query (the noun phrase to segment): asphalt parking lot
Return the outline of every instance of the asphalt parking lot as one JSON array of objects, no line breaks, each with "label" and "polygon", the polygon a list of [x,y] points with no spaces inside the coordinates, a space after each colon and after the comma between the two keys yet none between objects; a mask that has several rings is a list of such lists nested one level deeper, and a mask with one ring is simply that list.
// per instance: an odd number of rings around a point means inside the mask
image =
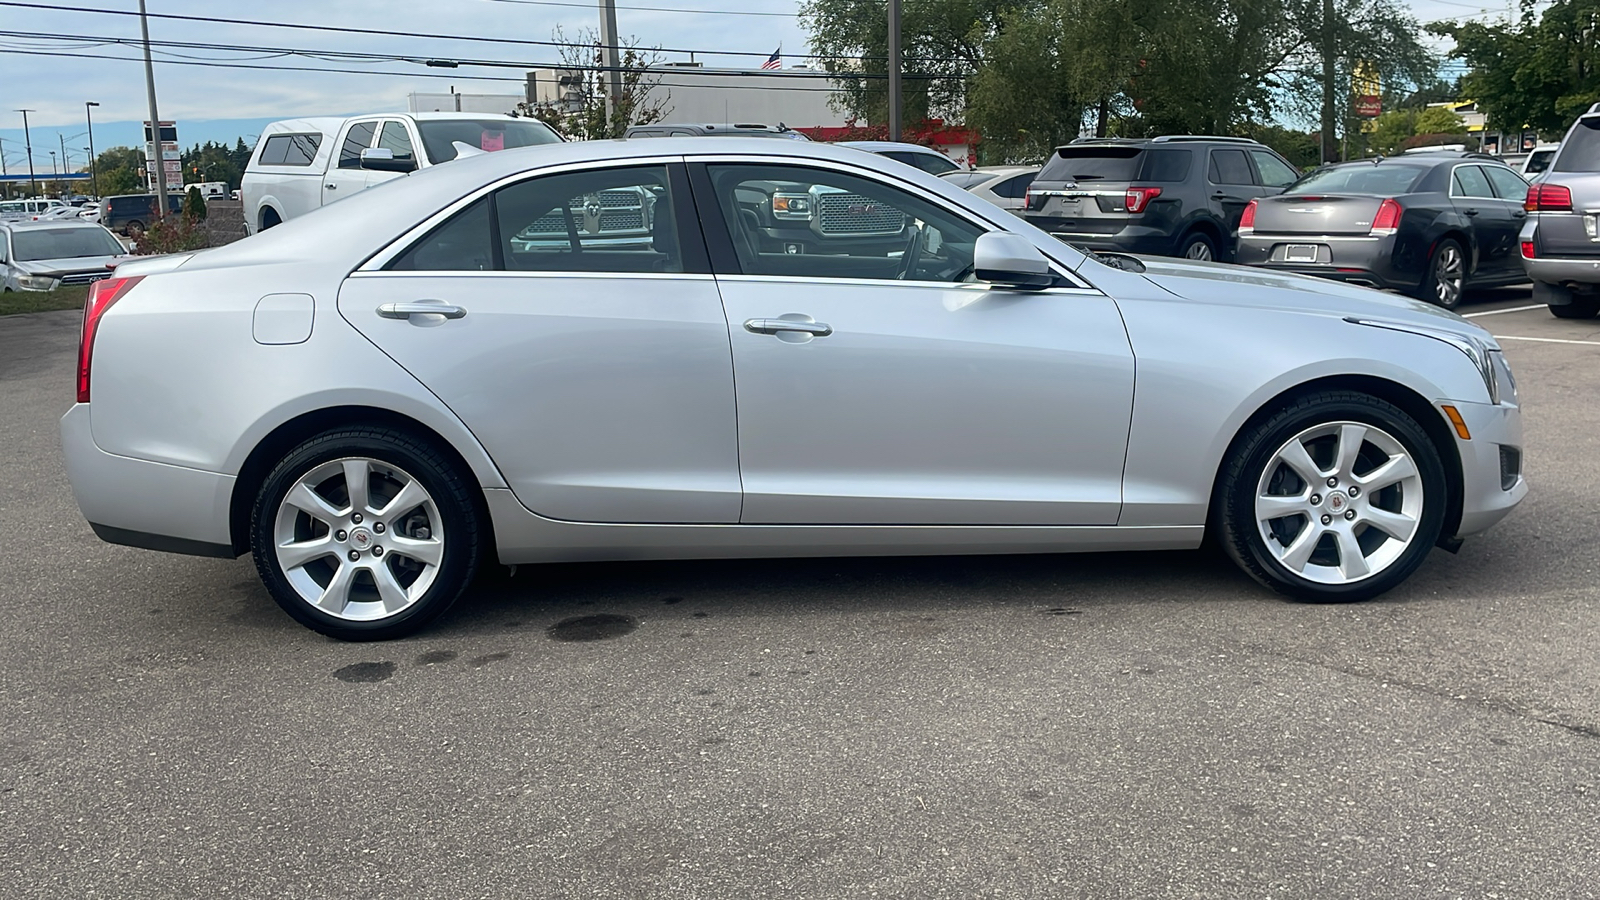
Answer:
[{"label": "asphalt parking lot", "polygon": [[1243,898],[1368,897],[1574,898],[1600,896],[1600,577],[1593,536],[1600,528],[1600,321],[1561,322],[1516,290],[1497,292],[1463,309],[1500,337],[1521,383],[1531,495],[1512,517],[1453,556],[1438,549],[1403,588],[1366,605],[1308,606],[1278,600],[1210,553],[564,565],[493,574],[423,637],[381,645],[336,644],[296,625],[263,592],[251,563],[163,555],[101,544],[79,516],[61,466],[56,421],[72,400],[78,313],[0,317],[0,895],[11,897]]}]

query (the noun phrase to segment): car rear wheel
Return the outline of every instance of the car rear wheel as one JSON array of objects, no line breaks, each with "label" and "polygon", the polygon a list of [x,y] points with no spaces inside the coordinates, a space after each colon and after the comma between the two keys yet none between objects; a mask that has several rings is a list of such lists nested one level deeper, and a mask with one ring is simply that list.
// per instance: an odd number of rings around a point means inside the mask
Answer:
[{"label": "car rear wheel", "polygon": [[253,509],[251,544],[258,572],[275,601],[295,620],[325,635],[344,640],[360,641],[396,638],[415,633],[451,606],[463,593],[473,577],[480,553],[481,529],[470,483],[443,454],[399,431],[377,427],[340,430],[319,435],[291,451],[265,479]]},{"label": "car rear wheel", "polygon": [[1195,232],[1185,237],[1181,253],[1184,258],[1205,261],[1213,261],[1217,258],[1215,245],[1209,236],[1203,233]]},{"label": "car rear wheel", "polygon": [[1590,319],[1600,315],[1600,299],[1590,298],[1574,298],[1570,303],[1557,305],[1549,305],[1550,313],[1557,318],[1570,319]]},{"label": "car rear wheel", "polygon": [[1259,582],[1291,597],[1309,602],[1347,602],[1372,598],[1398,585],[1420,565],[1439,537],[1448,493],[1439,452],[1420,425],[1402,410],[1382,400],[1353,392],[1325,392],[1306,397],[1258,424],[1236,441],[1219,483],[1213,518],[1229,556]]},{"label": "car rear wheel", "polygon": [[1444,308],[1453,310],[1459,306],[1464,295],[1465,285],[1466,257],[1461,245],[1453,239],[1444,239],[1436,246],[1429,262],[1428,271],[1419,298]]}]

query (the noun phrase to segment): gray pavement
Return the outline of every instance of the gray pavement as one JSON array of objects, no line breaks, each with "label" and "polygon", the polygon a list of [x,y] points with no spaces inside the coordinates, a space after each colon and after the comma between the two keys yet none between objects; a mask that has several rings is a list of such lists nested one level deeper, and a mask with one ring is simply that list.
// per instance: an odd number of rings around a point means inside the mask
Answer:
[{"label": "gray pavement", "polygon": [[7,897],[183,897],[1164,898],[1589,897],[1600,895],[1600,591],[1593,537],[1599,528],[1600,322],[1559,322],[1512,290],[1465,309],[1504,340],[1525,400],[1531,498],[1507,521],[1454,556],[1438,550],[1403,588],[1366,605],[1308,606],[1280,601],[1208,553],[569,565],[492,575],[425,636],[383,645],[336,644],[290,622],[259,587],[252,564],[161,555],[98,543],[78,514],[60,464],[56,420],[71,402],[77,313],[0,317],[0,895]]}]

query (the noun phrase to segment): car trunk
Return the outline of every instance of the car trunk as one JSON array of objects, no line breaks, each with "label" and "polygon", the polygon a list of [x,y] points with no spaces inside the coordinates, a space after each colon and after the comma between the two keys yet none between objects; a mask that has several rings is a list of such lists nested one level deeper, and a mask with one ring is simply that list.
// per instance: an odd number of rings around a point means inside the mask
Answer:
[{"label": "car trunk", "polygon": [[1284,195],[1259,199],[1255,213],[1254,230],[1257,235],[1365,235],[1371,231],[1373,220],[1384,198],[1375,196],[1320,195]]},{"label": "car trunk", "polygon": [[[1028,215],[1049,226],[1045,230],[1083,234],[1116,234],[1133,220],[1164,211],[1159,189],[1185,180],[1192,160],[1189,148],[1149,148],[1141,146],[1099,145],[1071,145],[1058,148],[1029,187]],[[1133,209],[1129,207],[1130,188],[1143,187],[1142,195],[1135,195]]]},{"label": "car trunk", "polygon": [[1540,256],[1579,258],[1600,258],[1600,115],[1584,115],[1566,137],[1549,169],[1536,187],[1563,187],[1570,191],[1571,211],[1538,211],[1536,251]]}]

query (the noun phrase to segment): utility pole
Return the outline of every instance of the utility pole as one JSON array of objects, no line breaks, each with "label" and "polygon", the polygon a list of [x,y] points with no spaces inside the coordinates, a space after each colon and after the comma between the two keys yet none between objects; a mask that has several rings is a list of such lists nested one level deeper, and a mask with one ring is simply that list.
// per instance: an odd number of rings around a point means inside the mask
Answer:
[{"label": "utility pole", "polygon": [[92,131],[92,114],[91,107],[99,106],[99,102],[89,101],[85,103],[89,146],[87,150],[89,158],[89,166],[91,170],[92,190],[94,195],[98,200],[99,196],[97,178],[97,161],[94,153]]},{"label": "utility pole", "polygon": [[25,147],[29,172],[30,196],[36,197],[38,193],[36,180],[31,153],[31,136],[28,123],[27,114],[36,110],[26,109],[19,109],[24,121],[25,137]]},{"label": "utility pole", "polygon": [[1335,102],[1335,53],[1333,0],[1322,0],[1322,60],[1323,100],[1321,136],[1321,161],[1325,163],[1335,161],[1337,150],[1335,134],[1336,107]]},{"label": "utility pole", "polygon": [[902,114],[901,59],[901,0],[888,0],[888,140],[900,142],[903,130]]},{"label": "utility pole", "polygon": [[622,93],[622,79],[615,0],[598,0],[601,18],[602,62],[607,71],[605,76],[608,87],[606,94],[607,136],[618,136],[610,133],[616,126],[617,109]]},{"label": "utility pole", "polygon": [[139,0],[140,23],[144,47],[144,61],[146,74],[148,110],[150,121],[152,144],[156,161],[155,185],[157,198],[157,209],[155,218],[164,218],[168,212],[168,198],[165,180],[165,163],[159,116],[158,113],[145,0]]}]

